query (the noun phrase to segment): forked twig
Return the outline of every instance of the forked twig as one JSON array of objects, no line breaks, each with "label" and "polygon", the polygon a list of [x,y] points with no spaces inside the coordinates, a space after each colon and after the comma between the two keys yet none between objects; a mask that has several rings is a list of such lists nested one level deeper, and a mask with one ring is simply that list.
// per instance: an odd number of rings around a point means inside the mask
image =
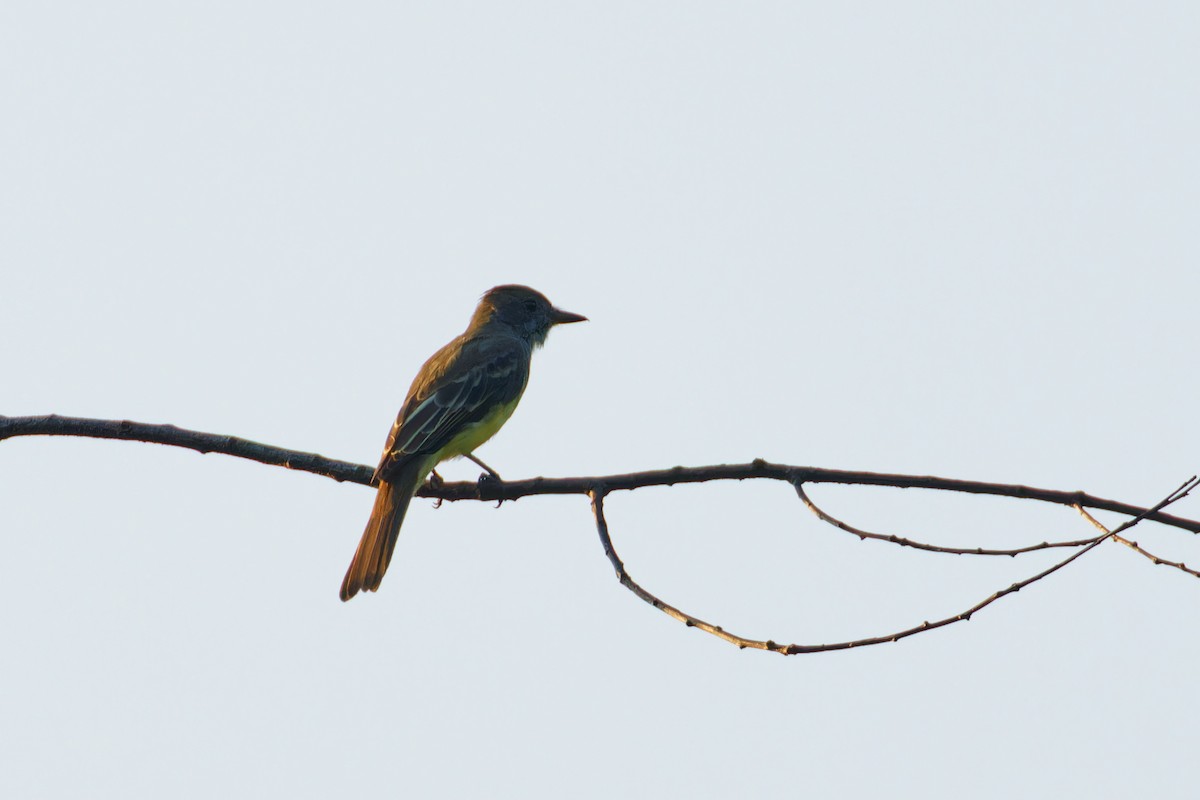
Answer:
[{"label": "forked twig", "polygon": [[[1195,577],[1200,578],[1200,571],[1189,568],[1182,562],[1175,562],[1157,556],[1141,547],[1138,543],[1121,536],[1115,532],[1110,534],[1114,540],[1130,548],[1148,559],[1156,565],[1166,565],[1180,570]],[[1088,521],[1100,530],[1108,532],[1107,528],[1086,510],[1082,506],[1076,505],[1076,510]]]},{"label": "forked twig", "polygon": [[1013,594],[1061,569],[1106,541],[1189,494],[1200,482],[1197,477],[1193,476],[1159,503],[1126,521],[1119,527],[1086,541],[1086,545],[1069,556],[1048,568],[998,591],[961,613],[932,622],[926,621],[916,626],[885,635],[829,644],[810,645],[778,643],[772,640],[756,640],[732,633],[719,626],[706,622],[664,602],[643,588],[630,576],[612,543],[603,509],[603,500],[607,493],[606,487],[596,486],[590,491],[591,503],[603,549],[614,568],[620,583],[641,599],[688,626],[697,628],[743,648],[761,649],[788,655],[826,652],[887,643],[969,619],[977,612],[1008,595]]}]

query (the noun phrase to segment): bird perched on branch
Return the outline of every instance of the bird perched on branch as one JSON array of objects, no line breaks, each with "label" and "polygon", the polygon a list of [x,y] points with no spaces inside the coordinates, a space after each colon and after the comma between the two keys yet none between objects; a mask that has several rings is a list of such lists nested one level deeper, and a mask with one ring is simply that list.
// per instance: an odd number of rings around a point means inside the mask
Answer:
[{"label": "bird perched on branch", "polygon": [[585,321],[586,317],[555,308],[544,295],[526,286],[504,285],[491,288],[481,299],[465,332],[436,352],[419,370],[389,435],[373,480],[379,486],[371,515],[340,589],[343,602],[361,591],[376,591],[387,569],[407,509],[414,494],[438,464],[450,458],[466,456],[496,477],[495,472],[473,456],[473,451],[492,437],[513,413],[527,385],[532,351],[543,344],[553,325]]}]

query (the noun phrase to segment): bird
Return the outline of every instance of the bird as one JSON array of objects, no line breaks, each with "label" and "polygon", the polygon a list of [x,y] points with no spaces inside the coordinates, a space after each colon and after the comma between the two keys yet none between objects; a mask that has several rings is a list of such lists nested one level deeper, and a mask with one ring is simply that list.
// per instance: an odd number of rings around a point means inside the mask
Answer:
[{"label": "bird", "polygon": [[543,345],[552,326],[586,321],[587,317],[556,308],[543,294],[527,286],[510,284],[493,287],[482,296],[465,331],[431,356],[418,371],[387,438],[383,453],[372,479],[378,486],[372,512],[339,591],[343,602],[363,591],[377,591],[388,567],[410,501],[437,465],[453,457],[467,457],[482,467],[494,478],[500,477],[472,452],[491,438],[512,415],[528,384],[532,352]]}]

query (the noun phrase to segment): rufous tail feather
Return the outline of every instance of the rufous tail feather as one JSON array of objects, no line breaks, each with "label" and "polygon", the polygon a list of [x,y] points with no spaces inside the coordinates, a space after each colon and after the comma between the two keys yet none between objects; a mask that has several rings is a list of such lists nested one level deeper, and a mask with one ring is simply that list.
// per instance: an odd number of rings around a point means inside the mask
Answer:
[{"label": "rufous tail feather", "polygon": [[413,496],[423,480],[420,464],[406,464],[401,467],[398,474],[391,479],[380,483],[373,509],[357,549],[341,586],[340,597],[346,602],[360,591],[377,591],[390,562],[407,509]]}]

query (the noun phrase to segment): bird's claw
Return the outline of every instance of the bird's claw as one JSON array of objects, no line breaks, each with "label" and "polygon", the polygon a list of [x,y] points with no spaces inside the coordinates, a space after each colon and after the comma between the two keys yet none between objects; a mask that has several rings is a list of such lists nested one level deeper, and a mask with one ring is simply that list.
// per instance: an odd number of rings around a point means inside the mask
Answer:
[{"label": "bird's claw", "polygon": [[[436,491],[440,489],[445,485],[445,481],[436,470],[432,470],[428,480],[430,488]],[[436,509],[440,508],[444,501],[444,499],[439,497],[434,499],[434,508]]]},{"label": "bird's claw", "polygon": [[[494,471],[490,470],[480,474],[477,480],[477,490],[481,499],[485,497],[488,489],[494,484],[502,484],[504,480]],[[497,500],[497,508],[503,503],[503,498]]]}]

